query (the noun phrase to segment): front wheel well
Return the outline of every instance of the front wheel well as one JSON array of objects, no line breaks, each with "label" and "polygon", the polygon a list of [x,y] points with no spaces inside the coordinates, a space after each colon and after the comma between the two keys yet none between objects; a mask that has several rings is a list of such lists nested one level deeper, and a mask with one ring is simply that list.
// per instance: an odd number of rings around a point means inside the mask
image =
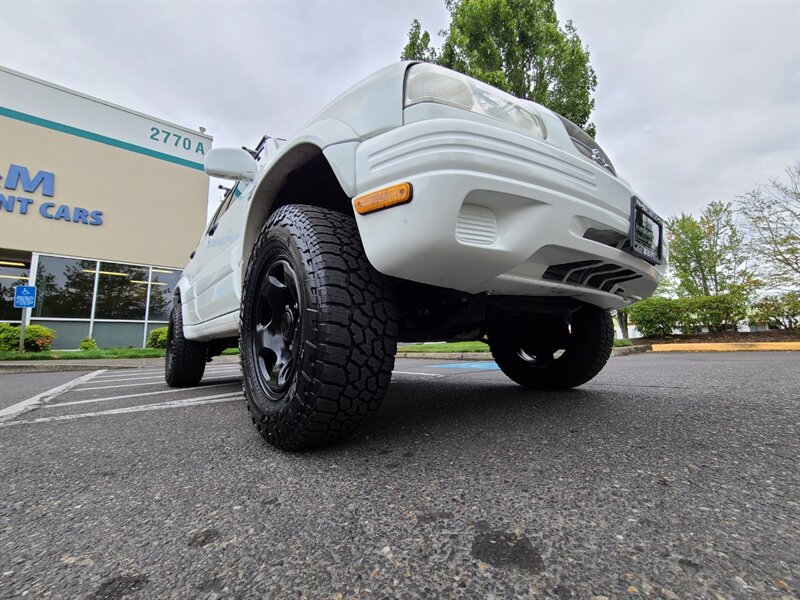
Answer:
[{"label": "front wheel well", "polygon": [[264,225],[272,214],[283,206],[291,204],[302,204],[330,210],[349,215],[353,214],[350,198],[342,188],[330,164],[320,148],[312,144],[302,144],[278,159],[278,163],[273,165],[254,195],[245,231],[242,278],[246,269],[252,249]]},{"label": "front wheel well", "polygon": [[311,156],[302,164],[288,173],[286,180],[277,193],[270,209],[270,215],[283,206],[291,204],[303,204],[332,210],[345,214],[352,214],[350,199],[342,188],[334,172],[324,154],[319,150],[317,154]]}]

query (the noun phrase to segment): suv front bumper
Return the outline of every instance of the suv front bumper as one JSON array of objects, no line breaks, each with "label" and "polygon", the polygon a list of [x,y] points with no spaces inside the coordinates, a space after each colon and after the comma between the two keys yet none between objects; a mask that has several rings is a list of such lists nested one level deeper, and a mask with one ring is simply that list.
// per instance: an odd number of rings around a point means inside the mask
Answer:
[{"label": "suv front bumper", "polygon": [[445,118],[413,122],[362,142],[356,150],[356,192],[360,194],[407,180],[414,187],[411,203],[364,215],[355,215],[368,259],[379,272],[395,277],[468,292],[500,295],[569,296],[606,308],[617,308],[651,295],[666,270],[666,259],[657,267],[621,249],[628,237],[632,191],[624,182],[586,160],[547,143],[487,124],[468,120]]}]

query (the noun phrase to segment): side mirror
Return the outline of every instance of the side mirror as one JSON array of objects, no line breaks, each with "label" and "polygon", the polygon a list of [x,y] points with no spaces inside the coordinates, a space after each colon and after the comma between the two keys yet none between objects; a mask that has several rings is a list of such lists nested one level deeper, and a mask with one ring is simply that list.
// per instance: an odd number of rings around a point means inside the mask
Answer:
[{"label": "side mirror", "polygon": [[204,166],[205,172],[210,176],[226,179],[239,180],[245,179],[252,180],[255,176],[257,168],[256,160],[246,150],[234,148],[216,148],[210,150],[206,156]]}]

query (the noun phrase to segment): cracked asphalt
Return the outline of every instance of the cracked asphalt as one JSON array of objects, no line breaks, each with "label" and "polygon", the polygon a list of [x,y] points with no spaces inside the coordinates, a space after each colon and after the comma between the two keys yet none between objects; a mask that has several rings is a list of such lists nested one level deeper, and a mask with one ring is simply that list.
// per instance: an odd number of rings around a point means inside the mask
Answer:
[{"label": "cracked asphalt", "polygon": [[[384,407],[359,434],[343,445],[294,455],[274,450],[257,436],[244,407],[237,364],[212,364],[203,385],[189,390],[168,390],[156,370],[110,371],[96,375],[41,407],[0,424],[0,598],[327,598],[798,598],[800,584],[800,352],[643,355],[613,358],[597,379],[571,392],[541,393],[526,391],[507,380],[492,364],[399,360]],[[29,374],[31,396],[47,387],[40,374]],[[58,384],[79,374],[59,374]]]}]

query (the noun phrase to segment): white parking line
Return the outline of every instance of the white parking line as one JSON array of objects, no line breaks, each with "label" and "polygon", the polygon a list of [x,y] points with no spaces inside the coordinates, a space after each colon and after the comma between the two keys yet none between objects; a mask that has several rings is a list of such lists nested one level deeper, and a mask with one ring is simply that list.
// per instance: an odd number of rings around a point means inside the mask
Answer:
[{"label": "white parking line", "polygon": [[[76,391],[86,391],[97,390],[112,389],[128,387],[133,387],[151,385],[158,385],[160,384],[167,385],[163,380],[159,381],[142,383],[125,384],[106,386],[81,388]],[[207,381],[221,379],[229,379],[233,378],[237,375],[234,374],[215,377],[205,378],[202,381]]]},{"label": "white parking line", "polygon": [[102,379],[117,377],[125,377],[134,374],[140,374],[153,375],[164,372],[164,368],[158,369],[149,369],[127,368],[120,368],[107,371],[106,374],[100,377]]},{"label": "white parking line", "polygon": [[[66,406],[71,406],[92,403],[112,401],[117,400],[121,400],[138,397],[150,396],[171,393],[178,393],[181,389],[171,389],[159,391],[140,393],[117,396],[98,398],[65,402],[54,404],[48,404],[42,408],[58,408]],[[234,385],[238,385],[238,381],[234,383],[228,383],[216,384],[208,386],[202,386],[183,388],[186,390],[202,390]]]},{"label": "white parking line", "polygon": [[[111,378],[107,378],[105,377],[94,380],[99,383],[111,383],[119,381],[119,382],[133,380],[139,381],[144,380],[159,379],[163,381],[165,376],[162,373],[157,375],[147,376],[130,376]],[[229,373],[234,374],[239,372],[239,368],[235,369],[227,369],[223,370],[207,371],[206,374],[219,375]]]},{"label": "white parking line", "polygon": [[[164,377],[164,369],[159,369],[154,371],[126,370],[123,372],[111,373],[98,377],[96,381],[106,381],[130,379],[148,379]],[[213,374],[230,371],[236,371],[240,369],[239,365],[232,365],[223,367],[209,368],[205,370],[205,374]]]},{"label": "white parking line", "polygon": [[160,403],[144,405],[86,413],[45,417],[24,421],[13,421],[5,423],[0,423],[0,428],[18,425],[43,423],[55,421],[64,421],[92,417],[159,410],[212,404],[233,401],[241,401],[244,397],[238,392],[213,396],[207,396]]},{"label": "white parking line", "polygon": [[432,377],[442,377],[445,375],[440,374],[436,374],[420,372],[413,372],[397,371],[393,371],[393,374],[410,375],[414,375]]},{"label": "white parking line", "polygon": [[0,422],[6,421],[26,412],[34,409],[44,404],[53,398],[85,382],[90,380],[99,374],[105,372],[105,370],[97,370],[79,377],[68,382],[10,406],[0,411]]}]

